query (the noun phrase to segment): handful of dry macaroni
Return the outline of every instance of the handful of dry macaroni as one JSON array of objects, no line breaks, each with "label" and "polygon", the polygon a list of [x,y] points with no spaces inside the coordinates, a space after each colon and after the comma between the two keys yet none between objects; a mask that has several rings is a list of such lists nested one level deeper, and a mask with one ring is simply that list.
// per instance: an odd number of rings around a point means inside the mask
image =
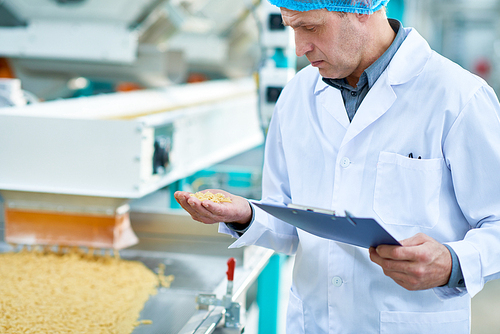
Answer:
[{"label": "handful of dry macaroni", "polygon": [[218,193],[214,194],[208,191],[204,193],[200,192],[197,192],[194,194],[189,195],[198,198],[200,201],[209,200],[215,203],[227,202],[231,203],[233,201],[228,197],[227,197],[221,193]]},{"label": "handful of dry macaroni", "polygon": [[86,253],[72,251],[67,253],[23,250],[17,253],[0,253],[0,333],[106,333],[127,334],[132,332],[136,326],[150,324],[150,320],[136,320],[149,296],[156,293],[159,279],[155,274],[141,263],[136,261],[128,261],[108,256],[96,256],[92,252]]}]

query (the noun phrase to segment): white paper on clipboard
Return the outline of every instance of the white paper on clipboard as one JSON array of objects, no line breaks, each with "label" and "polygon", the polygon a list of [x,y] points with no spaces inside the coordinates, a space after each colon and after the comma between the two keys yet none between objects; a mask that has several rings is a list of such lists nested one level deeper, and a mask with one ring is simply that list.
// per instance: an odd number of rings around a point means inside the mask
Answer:
[{"label": "white paper on clipboard", "polygon": [[380,225],[377,221],[372,218],[363,218],[355,217],[346,212],[344,216],[336,216],[334,211],[291,204],[287,206],[275,204],[268,204],[252,201],[252,204],[265,211],[269,214],[281,220],[305,231],[320,237],[337,241],[365,248],[374,247],[382,244],[395,245],[401,245],[395,238]]}]

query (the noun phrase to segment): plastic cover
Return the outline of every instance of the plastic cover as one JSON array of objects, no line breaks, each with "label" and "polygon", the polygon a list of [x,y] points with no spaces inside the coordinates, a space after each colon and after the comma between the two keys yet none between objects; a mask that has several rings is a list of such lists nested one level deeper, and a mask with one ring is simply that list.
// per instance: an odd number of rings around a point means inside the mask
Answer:
[{"label": "plastic cover", "polygon": [[305,11],[322,9],[324,8],[330,11],[347,12],[365,14],[371,14],[379,10],[383,6],[385,6],[390,0],[267,0],[272,4],[278,7],[283,7],[291,10],[300,11]]}]

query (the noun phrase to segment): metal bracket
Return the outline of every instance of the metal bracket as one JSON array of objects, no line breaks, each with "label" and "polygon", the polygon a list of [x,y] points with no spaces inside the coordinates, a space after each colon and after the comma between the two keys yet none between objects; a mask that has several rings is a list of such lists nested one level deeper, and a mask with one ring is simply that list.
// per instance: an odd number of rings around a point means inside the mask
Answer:
[{"label": "metal bracket", "polygon": [[225,327],[234,328],[239,328],[241,324],[240,323],[240,304],[235,302],[232,302],[229,308],[226,308],[225,317]]},{"label": "metal bracket", "polygon": [[196,301],[199,309],[208,309],[209,306],[221,306],[225,308],[225,322],[224,326],[231,328],[239,328],[241,324],[240,323],[240,304],[232,301],[232,297],[230,295],[226,295],[221,299],[217,299],[215,294],[200,294],[196,297]]}]

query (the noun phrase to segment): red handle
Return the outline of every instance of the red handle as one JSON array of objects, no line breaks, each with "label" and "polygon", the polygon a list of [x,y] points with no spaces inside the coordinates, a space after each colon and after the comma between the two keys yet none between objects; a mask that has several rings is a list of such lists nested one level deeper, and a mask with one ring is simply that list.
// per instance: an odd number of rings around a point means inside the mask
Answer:
[{"label": "red handle", "polygon": [[234,276],[234,272],[236,263],[236,261],[234,258],[230,258],[227,262],[228,267],[228,271],[226,272],[228,280],[229,281],[233,281]]}]

